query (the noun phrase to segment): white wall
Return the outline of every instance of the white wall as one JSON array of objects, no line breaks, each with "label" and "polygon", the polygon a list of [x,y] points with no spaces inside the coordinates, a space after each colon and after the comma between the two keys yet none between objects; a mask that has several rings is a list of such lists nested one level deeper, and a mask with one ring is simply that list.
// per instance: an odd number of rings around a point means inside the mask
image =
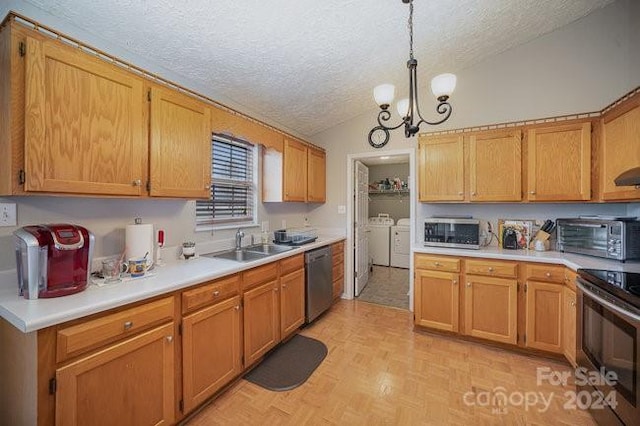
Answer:
[{"label": "white wall", "polygon": [[[580,20],[523,45],[504,52],[467,69],[450,71],[458,74],[458,86],[452,98],[454,109],[452,118],[445,124],[436,128],[423,128],[422,131],[457,128],[600,110],[611,102],[640,84],[640,3],[632,0],[619,0]],[[377,110],[373,109],[368,113],[312,137],[315,142],[327,148],[328,202],[311,213],[313,221],[329,227],[346,226],[346,216],[337,213],[338,205],[346,205],[346,155],[374,151],[367,143],[367,134],[376,123]],[[583,214],[627,214],[626,204],[597,205],[593,204],[418,204],[416,237],[418,241],[422,230],[421,222],[424,217],[440,214],[471,214],[482,219],[494,221],[500,217],[510,216],[520,218],[553,218]],[[393,133],[390,142],[377,152],[382,154],[386,150],[416,147],[417,138],[405,139],[400,130]],[[425,116],[434,104],[432,97],[422,96],[422,108]]]}]

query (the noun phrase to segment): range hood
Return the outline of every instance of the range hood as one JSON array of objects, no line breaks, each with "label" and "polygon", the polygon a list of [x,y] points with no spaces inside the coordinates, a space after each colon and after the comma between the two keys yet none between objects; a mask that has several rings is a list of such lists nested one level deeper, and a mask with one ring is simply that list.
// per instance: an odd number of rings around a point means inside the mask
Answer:
[{"label": "range hood", "polygon": [[635,167],[624,172],[614,179],[615,186],[633,186],[640,185],[640,167]]}]

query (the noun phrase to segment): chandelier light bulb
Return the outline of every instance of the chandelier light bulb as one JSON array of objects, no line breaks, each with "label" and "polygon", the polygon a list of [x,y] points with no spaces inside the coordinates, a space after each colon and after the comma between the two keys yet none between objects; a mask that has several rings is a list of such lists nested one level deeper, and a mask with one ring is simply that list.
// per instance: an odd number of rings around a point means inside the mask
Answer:
[{"label": "chandelier light bulb", "polygon": [[398,114],[399,114],[401,118],[403,118],[407,117],[409,109],[409,98],[405,98],[398,101],[396,106]]},{"label": "chandelier light bulb", "polygon": [[374,98],[376,102],[381,108],[385,109],[392,103],[395,96],[395,86],[391,84],[382,84],[374,87]]},{"label": "chandelier light bulb", "polygon": [[449,73],[445,73],[437,76],[432,79],[431,84],[431,89],[435,97],[440,101],[442,97],[444,101],[452,94],[456,86],[457,79],[456,75]]}]

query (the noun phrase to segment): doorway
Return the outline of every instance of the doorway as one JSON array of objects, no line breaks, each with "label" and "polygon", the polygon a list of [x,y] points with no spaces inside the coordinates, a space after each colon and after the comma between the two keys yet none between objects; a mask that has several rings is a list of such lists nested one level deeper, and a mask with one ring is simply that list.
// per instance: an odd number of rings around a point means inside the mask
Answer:
[{"label": "doorway", "polygon": [[[416,191],[415,184],[415,149],[404,149],[348,155],[348,189],[347,212],[348,217],[347,242],[352,249],[347,252],[347,267],[345,297],[406,309],[413,310],[413,283],[411,278],[413,268],[409,245],[414,241]],[[366,189],[363,190],[362,175],[367,175]],[[370,217],[381,218],[369,222]],[[363,206],[367,207],[363,215]],[[389,222],[393,220],[393,229]]]}]

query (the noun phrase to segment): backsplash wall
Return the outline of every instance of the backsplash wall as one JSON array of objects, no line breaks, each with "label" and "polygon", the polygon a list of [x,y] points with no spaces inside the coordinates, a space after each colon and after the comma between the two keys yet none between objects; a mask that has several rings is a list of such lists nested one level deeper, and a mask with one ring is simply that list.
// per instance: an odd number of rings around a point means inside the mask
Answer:
[{"label": "backsplash wall", "polygon": [[[194,241],[198,243],[233,239],[236,229],[199,232],[195,232],[195,201],[154,199],[108,199],[98,198],[27,196],[29,197],[0,197],[0,202],[12,202],[17,204],[18,227],[35,224],[63,222],[75,223],[84,226],[94,233],[96,237],[95,258],[119,254],[123,251],[125,244],[125,226],[130,223],[138,216],[146,223],[153,223],[157,229],[162,228],[166,233],[165,247],[178,246],[184,241]],[[278,203],[264,204],[258,203],[258,222],[269,221],[271,231],[280,228],[284,219],[288,226],[302,226],[308,213],[316,207],[312,204],[296,203]],[[15,268],[15,261],[12,234],[16,227],[2,227],[0,231],[0,271]],[[244,229],[246,235],[261,233],[259,226]]]},{"label": "backsplash wall", "polygon": [[[424,232],[424,219],[432,216],[453,215],[460,215],[471,216],[481,221],[482,229],[486,229],[486,222],[490,221],[496,233],[498,219],[548,219],[555,220],[559,218],[566,218],[577,217],[581,215],[616,215],[623,216],[631,214],[640,216],[640,204],[636,204],[637,213],[629,213],[628,204],[622,203],[591,203],[587,204],[579,203],[525,203],[520,204],[512,203],[482,204],[448,204],[418,203],[417,212],[417,222],[416,243],[422,243]],[[494,238],[492,245],[498,245]]]}]

